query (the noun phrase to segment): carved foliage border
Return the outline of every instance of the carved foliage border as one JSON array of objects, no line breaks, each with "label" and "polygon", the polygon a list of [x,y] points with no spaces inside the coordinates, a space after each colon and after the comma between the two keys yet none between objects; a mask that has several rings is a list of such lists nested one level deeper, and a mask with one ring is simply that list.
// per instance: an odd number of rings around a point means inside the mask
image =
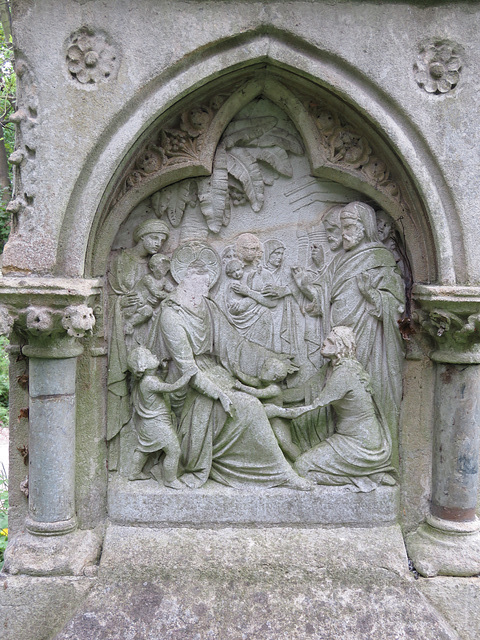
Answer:
[{"label": "carved foliage border", "polygon": [[[173,167],[187,167],[201,162],[201,152],[215,117],[222,105],[234,93],[234,89],[220,93],[185,110],[167,125],[156,129],[149,138],[142,144],[129,164],[112,197],[108,209],[111,210],[132,189],[139,186],[154,176],[159,176]],[[301,97],[303,105],[319,131],[322,148],[325,159],[324,166],[346,172],[373,187],[395,203],[397,208],[406,213],[410,210],[399,185],[399,181],[374,143],[350,121],[322,102]]]}]

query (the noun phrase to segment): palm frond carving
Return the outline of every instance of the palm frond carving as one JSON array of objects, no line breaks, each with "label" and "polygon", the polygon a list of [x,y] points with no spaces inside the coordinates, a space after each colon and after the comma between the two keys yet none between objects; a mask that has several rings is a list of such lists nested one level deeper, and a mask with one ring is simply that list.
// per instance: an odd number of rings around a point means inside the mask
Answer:
[{"label": "palm frond carving", "polygon": [[278,176],[292,177],[293,171],[289,154],[301,155],[305,152],[301,141],[293,134],[277,126],[278,119],[273,116],[259,117],[232,121],[226,129],[216,150],[211,177],[196,179],[196,191],[194,197],[191,184],[194,180],[183,181],[173,185],[152,196],[152,203],[158,216],[166,215],[174,228],[179,225],[183,217],[187,204],[192,204],[192,197],[197,198],[208,229],[216,234],[230,222],[232,206],[248,203],[256,213],[263,208],[265,186],[271,185]]}]

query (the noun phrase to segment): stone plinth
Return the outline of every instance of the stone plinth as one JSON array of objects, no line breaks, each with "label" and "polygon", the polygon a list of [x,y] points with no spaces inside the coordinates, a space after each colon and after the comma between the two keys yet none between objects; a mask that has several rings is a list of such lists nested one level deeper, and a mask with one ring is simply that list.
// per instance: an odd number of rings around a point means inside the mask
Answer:
[{"label": "stone plinth", "polygon": [[427,640],[457,640],[458,636],[418,590],[409,570],[399,526],[368,529],[270,528],[266,530],[235,528],[193,530],[189,528],[163,529],[112,526],[108,529],[96,584],[74,617],[57,636],[56,640],[83,640],[132,637],[173,639],[196,638],[283,640],[317,639],[368,640],[423,638]]},{"label": "stone plinth", "polygon": [[109,517],[115,523],[153,526],[238,525],[295,526],[328,525],[378,526],[395,523],[398,511],[398,487],[383,486],[369,493],[355,493],[345,488],[338,487],[316,486],[312,491],[304,492],[279,487],[268,490],[234,490],[209,480],[201,489],[177,491],[160,488],[155,481],[130,482],[118,475],[109,484]]}]

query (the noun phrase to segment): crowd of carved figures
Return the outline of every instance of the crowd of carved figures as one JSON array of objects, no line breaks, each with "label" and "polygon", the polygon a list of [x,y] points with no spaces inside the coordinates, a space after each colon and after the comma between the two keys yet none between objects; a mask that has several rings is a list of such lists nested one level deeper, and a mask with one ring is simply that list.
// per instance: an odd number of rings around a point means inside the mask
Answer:
[{"label": "crowd of carved figures", "polygon": [[324,229],[324,244],[311,234],[307,259],[301,265],[280,237],[260,238],[252,233],[241,233],[218,253],[207,241],[183,241],[167,256],[162,250],[172,230],[164,220],[148,219],[135,227],[133,248],[120,250],[113,256],[109,273],[109,305],[110,331],[108,387],[108,439],[113,441],[126,426],[136,435],[127,473],[130,480],[155,478],[170,488],[200,488],[209,478],[228,486],[287,487],[307,491],[317,484],[346,486],[355,491],[370,491],[382,484],[395,484],[395,469],[392,461],[402,393],[403,344],[397,324],[405,310],[405,281],[409,279],[405,254],[388,215],[362,202],[331,206],[317,223]]}]

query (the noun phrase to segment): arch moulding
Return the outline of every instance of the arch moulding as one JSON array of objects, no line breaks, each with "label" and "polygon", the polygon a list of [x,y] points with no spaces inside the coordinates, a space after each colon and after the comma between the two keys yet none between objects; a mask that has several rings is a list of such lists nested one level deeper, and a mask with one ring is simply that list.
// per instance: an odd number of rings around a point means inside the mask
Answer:
[{"label": "arch moulding", "polygon": [[[203,52],[202,63],[185,64],[167,79],[159,78],[144,90],[144,98],[126,106],[99,143],[94,156],[86,164],[72,193],[61,232],[57,263],[57,274],[92,277],[104,275],[111,246],[119,227],[136,205],[159,190],[184,178],[210,175],[217,143],[231,119],[246,105],[259,96],[269,99],[287,113],[301,135],[313,176],[330,179],[361,192],[389,213],[405,237],[415,281],[451,285],[464,277],[464,251],[452,252],[452,240],[461,236],[460,226],[443,180],[426,145],[393,102],[355,69],[325,53],[308,51],[301,43],[290,44],[273,35],[251,35],[241,41],[224,42],[223,51]],[[207,129],[191,136],[196,151],[170,158],[165,147],[159,148],[158,141],[176,126],[185,112],[211,103],[220,94],[223,101],[212,106]],[[333,145],[329,126],[333,123],[340,137],[340,147]],[[158,149],[152,155],[152,145]]]}]

